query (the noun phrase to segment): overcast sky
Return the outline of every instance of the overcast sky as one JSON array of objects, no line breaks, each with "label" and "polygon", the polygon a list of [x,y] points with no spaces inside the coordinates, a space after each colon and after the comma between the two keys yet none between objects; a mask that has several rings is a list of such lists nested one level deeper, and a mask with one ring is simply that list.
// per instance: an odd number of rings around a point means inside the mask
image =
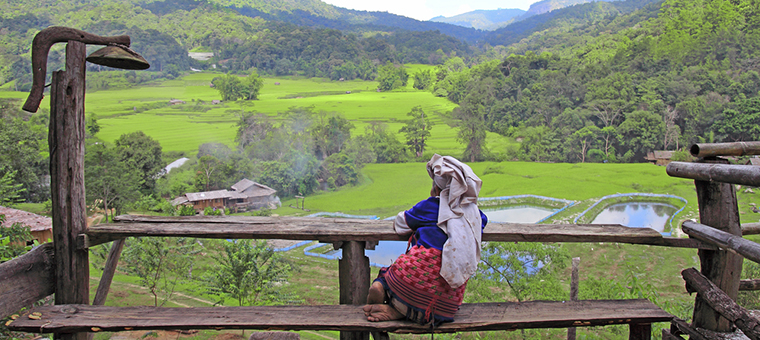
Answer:
[{"label": "overcast sky", "polygon": [[470,0],[466,1],[456,0],[321,0],[329,4],[349,9],[371,11],[383,11],[424,21],[440,15],[449,17],[475,10],[486,9],[484,10],[517,8],[527,10],[531,4],[539,0]]}]

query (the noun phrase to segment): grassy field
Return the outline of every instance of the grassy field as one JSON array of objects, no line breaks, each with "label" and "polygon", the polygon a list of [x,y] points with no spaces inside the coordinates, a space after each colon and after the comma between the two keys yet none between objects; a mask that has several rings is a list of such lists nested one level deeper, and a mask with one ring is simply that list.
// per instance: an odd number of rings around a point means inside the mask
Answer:
[{"label": "grassy field", "polygon": [[[397,133],[407,119],[407,114],[414,106],[421,106],[425,112],[431,113],[435,124],[428,145],[431,152],[460,155],[464,147],[456,141],[456,130],[445,124],[441,114],[447,114],[457,106],[446,99],[434,96],[428,91],[414,90],[410,81],[407,87],[388,92],[376,92],[377,82],[360,80],[340,81],[318,78],[276,77],[265,77],[259,100],[227,102],[215,105],[210,102],[221,99],[219,92],[209,86],[212,79],[221,73],[190,73],[178,79],[157,82],[129,89],[91,91],[86,94],[86,114],[96,114],[102,128],[97,137],[107,142],[112,142],[123,134],[140,130],[160,142],[164,151],[183,151],[190,155],[196,152],[199,145],[209,142],[216,142],[234,146],[235,126],[241,111],[251,111],[273,116],[292,107],[313,107],[316,111],[335,112],[349,119],[354,125],[353,134],[363,134],[367,125],[372,122],[382,122],[388,125],[389,131]],[[489,132],[488,146],[498,152],[514,141]],[[27,92],[0,91],[0,98],[26,98]],[[425,65],[407,65],[410,74],[429,67]],[[187,103],[172,106],[168,104],[173,98]],[[43,110],[49,108],[48,96],[40,105]]]}]

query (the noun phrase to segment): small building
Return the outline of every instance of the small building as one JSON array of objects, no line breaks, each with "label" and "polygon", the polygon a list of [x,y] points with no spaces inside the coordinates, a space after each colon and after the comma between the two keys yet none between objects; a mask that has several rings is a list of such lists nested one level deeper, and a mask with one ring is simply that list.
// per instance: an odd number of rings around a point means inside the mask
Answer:
[{"label": "small building", "polygon": [[169,105],[174,105],[185,104],[186,102],[182,100],[177,99],[173,99],[169,101]]},{"label": "small building", "polygon": [[219,209],[227,208],[235,212],[254,210],[265,208],[275,209],[281,205],[280,199],[276,194],[276,190],[264,185],[247,179],[243,179],[232,186],[231,190],[221,190],[202,192],[188,193],[172,200],[172,205],[176,206],[185,204],[192,205],[197,212],[201,212],[208,207]]},{"label": "small building", "polygon": [[9,227],[15,223],[20,223],[25,226],[29,226],[32,237],[40,243],[44,243],[52,240],[53,236],[52,229],[52,218],[45,216],[39,215],[21,210],[0,206],[0,215],[5,215],[5,221],[3,224],[4,227]]},{"label": "small building", "polygon": [[645,158],[648,161],[656,165],[664,166],[668,165],[671,161],[674,151],[667,151],[662,150],[658,151],[649,152]]}]

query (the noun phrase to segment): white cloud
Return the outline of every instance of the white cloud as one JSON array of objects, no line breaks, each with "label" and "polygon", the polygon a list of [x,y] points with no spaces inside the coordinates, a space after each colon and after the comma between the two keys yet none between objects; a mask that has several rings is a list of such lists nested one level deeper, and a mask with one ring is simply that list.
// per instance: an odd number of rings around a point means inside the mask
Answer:
[{"label": "white cloud", "polygon": [[378,1],[362,0],[322,0],[325,2],[340,7],[357,10],[387,12],[412,18],[423,21],[425,21],[437,16],[441,15],[449,17],[468,12],[481,9],[489,10],[501,8],[519,8],[526,11],[535,0],[469,0],[465,5],[459,0],[383,0]]}]

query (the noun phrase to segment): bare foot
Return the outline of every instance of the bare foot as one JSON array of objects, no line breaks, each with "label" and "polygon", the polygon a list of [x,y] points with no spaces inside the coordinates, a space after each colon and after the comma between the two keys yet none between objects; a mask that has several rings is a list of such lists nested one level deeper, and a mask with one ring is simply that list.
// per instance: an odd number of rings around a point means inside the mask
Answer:
[{"label": "bare foot", "polygon": [[367,300],[367,304],[381,304],[385,303],[385,291],[382,283],[378,282],[373,282],[369,290]]},{"label": "bare foot", "polygon": [[391,306],[386,304],[368,304],[363,307],[364,312],[367,317],[368,321],[374,322],[395,320],[403,318],[404,316]]}]

